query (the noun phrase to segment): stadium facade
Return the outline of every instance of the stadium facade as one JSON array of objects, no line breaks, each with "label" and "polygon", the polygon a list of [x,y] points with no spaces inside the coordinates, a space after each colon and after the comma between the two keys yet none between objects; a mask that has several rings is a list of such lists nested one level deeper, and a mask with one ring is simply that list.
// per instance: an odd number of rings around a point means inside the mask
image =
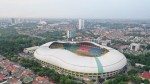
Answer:
[{"label": "stadium facade", "polygon": [[81,78],[87,77],[91,79],[97,79],[97,77],[104,78],[104,79],[115,76],[117,74],[121,72],[125,72],[127,69],[127,62],[126,58],[123,54],[116,50],[112,48],[104,46],[91,42],[70,42],[56,41],[52,41],[54,42],[49,42],[40,46],[34,53],[35,58],[40,62],[43,66],[48,67],[55,70],[56,71],[61,74],[68,75],[72,76],[76,78]]}]

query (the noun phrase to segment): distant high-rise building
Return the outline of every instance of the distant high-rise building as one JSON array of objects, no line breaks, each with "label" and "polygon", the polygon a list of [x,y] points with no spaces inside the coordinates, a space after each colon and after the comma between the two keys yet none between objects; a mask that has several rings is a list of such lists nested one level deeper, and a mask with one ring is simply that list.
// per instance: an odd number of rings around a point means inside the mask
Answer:
[{"label": "distant high-rise building", "polygon": [[39,20],[41,21],[37,24],[44,25],[48,24],[47,23],[46,21]]},{"label": "distant high-rise building", "polygon": [[23,21],[23,19],[19,18],[11,18],[11,24],[14,25],[20,23],[24,22]]},{"label": "distant high-rise building", "polygon": [[79,20],[79,25],[78,29],[80,30],[84,28],[84,20],[80,19]]},{"label": "distant high-rise building", "polygon": [[16,24],[16,22],[15,18],[11,18],[11,24]]}]

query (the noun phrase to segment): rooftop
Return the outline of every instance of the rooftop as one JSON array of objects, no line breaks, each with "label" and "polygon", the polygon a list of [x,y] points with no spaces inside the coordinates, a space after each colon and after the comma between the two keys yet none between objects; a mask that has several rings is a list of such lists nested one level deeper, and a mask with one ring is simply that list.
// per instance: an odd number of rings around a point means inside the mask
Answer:
[{"label": "rooftop", "polygon": [[142,73],[141,77],[148,79],[150,79],[150,72],[146,72],[146,71]]},{"label": "rooftop", "polygon": [[43,77],[39,76],[35,78],[35,80],[31,83],[34,84],[49,84],[50,83],[48,79],[48,77]]},{"label": "rooftop", "polygon": [[2,74],[0,74],[0,79],[4,79],[6,77]]}]

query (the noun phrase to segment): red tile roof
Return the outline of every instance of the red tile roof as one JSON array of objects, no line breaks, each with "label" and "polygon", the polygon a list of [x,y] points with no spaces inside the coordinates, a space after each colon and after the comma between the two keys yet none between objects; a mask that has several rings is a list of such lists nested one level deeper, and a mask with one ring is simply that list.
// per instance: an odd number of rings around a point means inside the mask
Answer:
[{"label": "red tile roof", "polygon": [[49,82],[48,77],[39,77],[41,76],[37,77],[36,78],[32,83],[33,84],[49,84]]},{"label": "red tile roof", "polygon": [[36,80],[41,81],[45,81],[49,79],[46,77],[37,77]]},{"label": "red tile roof", "polygon": [[0,79],[4,79],[6,77],[2,74],[0,74]]},{"label": "red tile roof", "polygon": [[10,66],[5,69],[9,72],[10,71],[15,71],[19,68],[17,67],[13,65],[14,66]]},{"label": "red tile roof", "polygon": [[140,76],[147,79],[150,79],[150,73],[145,71],[146,72],[142,72],[144,73]]},{"label": "red tile roof", "polygon": [[50,84],[55,84],[55,83],[51,81]]},{"label": "red tile roof", "polygon": [[11,78],[7,80],[10,82],[8,83],[13,84],[20,84],[22,82],[18,79]]},{"label": "red tile roof", "polygon": [[30,70],[26,69],[28,70],[24,70],[22,74],[23,75],[33,75],[33,74]]},{"label": "red tile roof", "polygon": [[122,49],[129,48],[129,45],[123,45],[119,47]]}]

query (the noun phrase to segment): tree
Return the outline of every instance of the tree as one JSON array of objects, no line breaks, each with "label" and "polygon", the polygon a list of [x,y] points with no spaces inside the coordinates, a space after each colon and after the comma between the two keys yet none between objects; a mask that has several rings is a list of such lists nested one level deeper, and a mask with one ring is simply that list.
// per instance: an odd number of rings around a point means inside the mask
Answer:
[{"label": "tree", "polygon": [[59,83],[61,84],[65,84],[63,78],[62,80],[61,78]]},{"label": "tree", "polygon": [[108,80],[108,81],[103,84],[113,84],[113,81],[112,80]]},{"label": "tree", "polygon": [[142,80],[142,79],[136,76],[134,77],[135,79],[133,82],[137,84],[140,84]]},{"label": "tree", "polygon": [[150,49],[150,45],[147,45],[146,49],[147,48],[149,51]]},{"label": "tree", "polygon": [[150,84],[150,81],[148,79],[144,79],[144,84]]},{"label": "tree", "polygon": [[128,71],[128,75],[136,75],[138,72],[138,70],[134,69],[130,69],[132,70]]},{"label": "tree", "polygon": [[122,81],[117,84],[126,84],[128,83]]},{"label": "tree", "polygon": [[65,82],[65,84],[71,84],[71,83],[70,79],[66,79]]},{"label": "tree", "polygon": [[150,67],[146,65],[147,66],[145,66],[142,68],[146,71],[149,71],[150,69]]}]

